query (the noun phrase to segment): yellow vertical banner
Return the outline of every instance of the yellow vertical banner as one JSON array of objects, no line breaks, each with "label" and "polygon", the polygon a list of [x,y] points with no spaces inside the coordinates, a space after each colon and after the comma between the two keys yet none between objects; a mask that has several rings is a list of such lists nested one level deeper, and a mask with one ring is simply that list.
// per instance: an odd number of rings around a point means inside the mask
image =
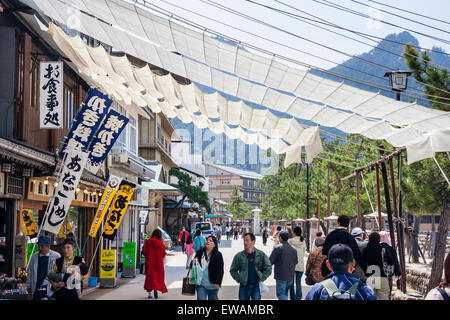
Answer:
[{"label": "yellow vertical banner", "polygon": [[116,250],[101,250],[100,259],[100,278],[103,279],[114,279],[116,274]]},{"label": "yellow vertical banner", "polygon": [[22,212],[22,227],[24,231],[25,236],[29,236],[31,239],[36,237],[37,236],[38,230],[32,214],[30,210],[28,209],[23,209]]},{"label": "yellow vertical banner", "polygon": [[109,179],[106,187],[103,193],[96,213],[93,221],[90,228],[89,235],[90,236],[95,238],[97,234],[99,228],[110,205],[113,200],[116,193],[122,180],[121,178],[111,175]]},{"label": "yellow vertical banner", "polygon": [[71,233],[72,233],[72,228],[68,218],[66,218],[66,223],[65,223],[62,225],[60,230],[58,234],[58,238],[64,238]]},{"label": "yellow vertical banner", "polygon": [[136,185],[125,181],[122,181],[119,188],[115,198],[106,222],[104,231],[102,236],[110,240],[114,239],[121,222],[126,211],[129,203],[134,193]]}]

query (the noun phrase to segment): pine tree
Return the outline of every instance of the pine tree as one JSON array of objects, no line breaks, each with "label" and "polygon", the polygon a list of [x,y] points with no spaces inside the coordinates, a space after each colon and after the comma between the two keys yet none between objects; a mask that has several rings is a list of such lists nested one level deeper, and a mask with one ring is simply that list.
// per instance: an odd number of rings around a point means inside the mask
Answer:
[{"label": "pine tree", "polygon": [[[427,291],[437,286],[441,282],[448,228],[450,221],[450,189],[447,183],[438,176],[440,173],[436,167],[432,160],[425,160],[413,165],[410,168],[408,176],[414,182],[409,185],[411,194],[415,192],[418,196],[412,198],[416,200],[415,206],[423,208],[429,208],[437,204],[442,206],[435,249],[433,257],[432,268]],[[450,107],[444,103],[450,103],[450,93],[450,76],[447,69],[441,70],[430,66],[431,59],[428,55],[426,51],[419,52],[414,49],[410,43],[404,47],[404,51],[403,55],[406,59],[406,63],[412,72],[416,80],[424,83],[425,93],[433,108],[446,111],[450,111]],[[443,168],[444,172],[449,172],[450,166],[450,160],[445,156],[437,155],[437,159]],[[420,56],[423,60],[418,60]]]}]

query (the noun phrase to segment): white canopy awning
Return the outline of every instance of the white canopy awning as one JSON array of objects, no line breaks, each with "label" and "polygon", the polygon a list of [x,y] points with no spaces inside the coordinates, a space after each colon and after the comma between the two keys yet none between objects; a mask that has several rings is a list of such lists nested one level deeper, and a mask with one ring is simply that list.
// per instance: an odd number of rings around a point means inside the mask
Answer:
[{"label": "white canopy awning", "polygon": [[[424,141],[425,134],[433,129],[437,140],[450,141],[449,123],[450,113],[427,108],[411,103],[397,101],[379,94],[359,89],[339,82],[333,81],[287,65],[275,57],[265,57],[182,26],[168,18],[151,13],[149,9],[141,5],[120,0],[67,0],[63,2],[56,0],[24,0],[24,2],[56,20],[67,24],[76,12],[77,24],[69,26],[115,48],[181,76],[244,100],[259,104],[301,119],[309,120],[323,126],[333,127],[348,133],[358,133],[373,139],[385,139],[394,146],[407,146],[408,157],[418,149],[408,143],[414,142],[427,144],[428,154],[441,151],[434,147],[438,144],[449,152],[448,143]],[[116,98],[140,107],[147,105],[153,110],[161,110],[171,117],[179,116],[185,123],[191,120],[200,126],[209,127],[216,133],[236,134],[240,131],[226,125],[239,121],[240,127],[257,131],[277,122],[271,111],[254,109],[242,102],[231,102],[219,94],[203,95],[202,102],[187,106],[185,99],[198,100],[198,88],[183,86],[184,95],[170,76],[157,80],[157,91],[166,98],[163,103],[154,101],[158,94],[152,95],[154,84],[149,79],[148,71],[136,72],[125,57],[109,58],[111,66],[105,61],[101,62],[102,52],[96,59],[91,53],[94,49],[72,50],[78,57],[73,63],[89,63],[80,71],[98,74],[97,80],[107,92]],[[279,138],[266,138],[258,132],[254,134],[244,132],[242,140],[247,143],[257,143],[262,147],[272,146],[275,139],[278,152],[285,151],[287,144]],[[120,90],[124,79],[129,89],[135,90],[133,94]],[[212,124],[208,118],[214,116],[220,117],[219,123]],[[197,118],[192,114],[197,107],[202,114]],[[143,97],[135,92],[143,88],[147,91]],[[229,110],[241,110],[240,118]],[[182,109],[174,108],[176,103],[184,105]],[[90,67],[91,59],[97,67]],[[67,5],[72,6],[74,10],[68,10]],[[391,125],[402,126],[398,130]],[[108,74],[114,70],[114,77]],[[302,99],[313,100],[315,104]],[[423,155],[411,159],[420,159]]]}]

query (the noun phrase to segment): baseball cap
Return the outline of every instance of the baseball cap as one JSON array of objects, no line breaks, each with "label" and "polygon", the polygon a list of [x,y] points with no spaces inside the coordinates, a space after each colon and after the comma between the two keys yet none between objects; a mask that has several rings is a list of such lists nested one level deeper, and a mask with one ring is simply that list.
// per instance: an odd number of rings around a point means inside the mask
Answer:
[{"label": "baseball cap", "polygon": [[365,232],[360,228],[358,227],[354,227],[356,228],[352,229],[351,234],[353,236],[357,236]]},{"label": "baseball cap", "polygon": [[353,261],[354,259],[353,253],[351,249],[348,245],[342,244],[336,244],[331,247],[331,248],[328,253],[328,259],[330,263],[338,265],[347,264]]},{"label": "baseball cap", "polygon": [[43,235],[41,236],[39,236],[37,244],[39,245],[46,246],[51,246],[52,244],[51,238],[49,236]]}]

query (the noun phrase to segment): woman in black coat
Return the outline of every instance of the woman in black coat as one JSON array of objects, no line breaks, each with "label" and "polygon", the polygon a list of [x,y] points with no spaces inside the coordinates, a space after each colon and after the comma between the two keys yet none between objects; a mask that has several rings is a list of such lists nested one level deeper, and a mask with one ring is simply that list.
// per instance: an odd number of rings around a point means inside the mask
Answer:
[{"label": "woman in black coat", "polygon": [[201,283],[197,285],[197,300],[218,300],[218,292],[221,285],[224,273],[224,265],[222,253],[218,249],[218,242],[216,236],[209,236],[206,240],[205,247],[196,252],[196,255],[193,262],[198,262],[202,271],[198,270],[202,273]]}]

